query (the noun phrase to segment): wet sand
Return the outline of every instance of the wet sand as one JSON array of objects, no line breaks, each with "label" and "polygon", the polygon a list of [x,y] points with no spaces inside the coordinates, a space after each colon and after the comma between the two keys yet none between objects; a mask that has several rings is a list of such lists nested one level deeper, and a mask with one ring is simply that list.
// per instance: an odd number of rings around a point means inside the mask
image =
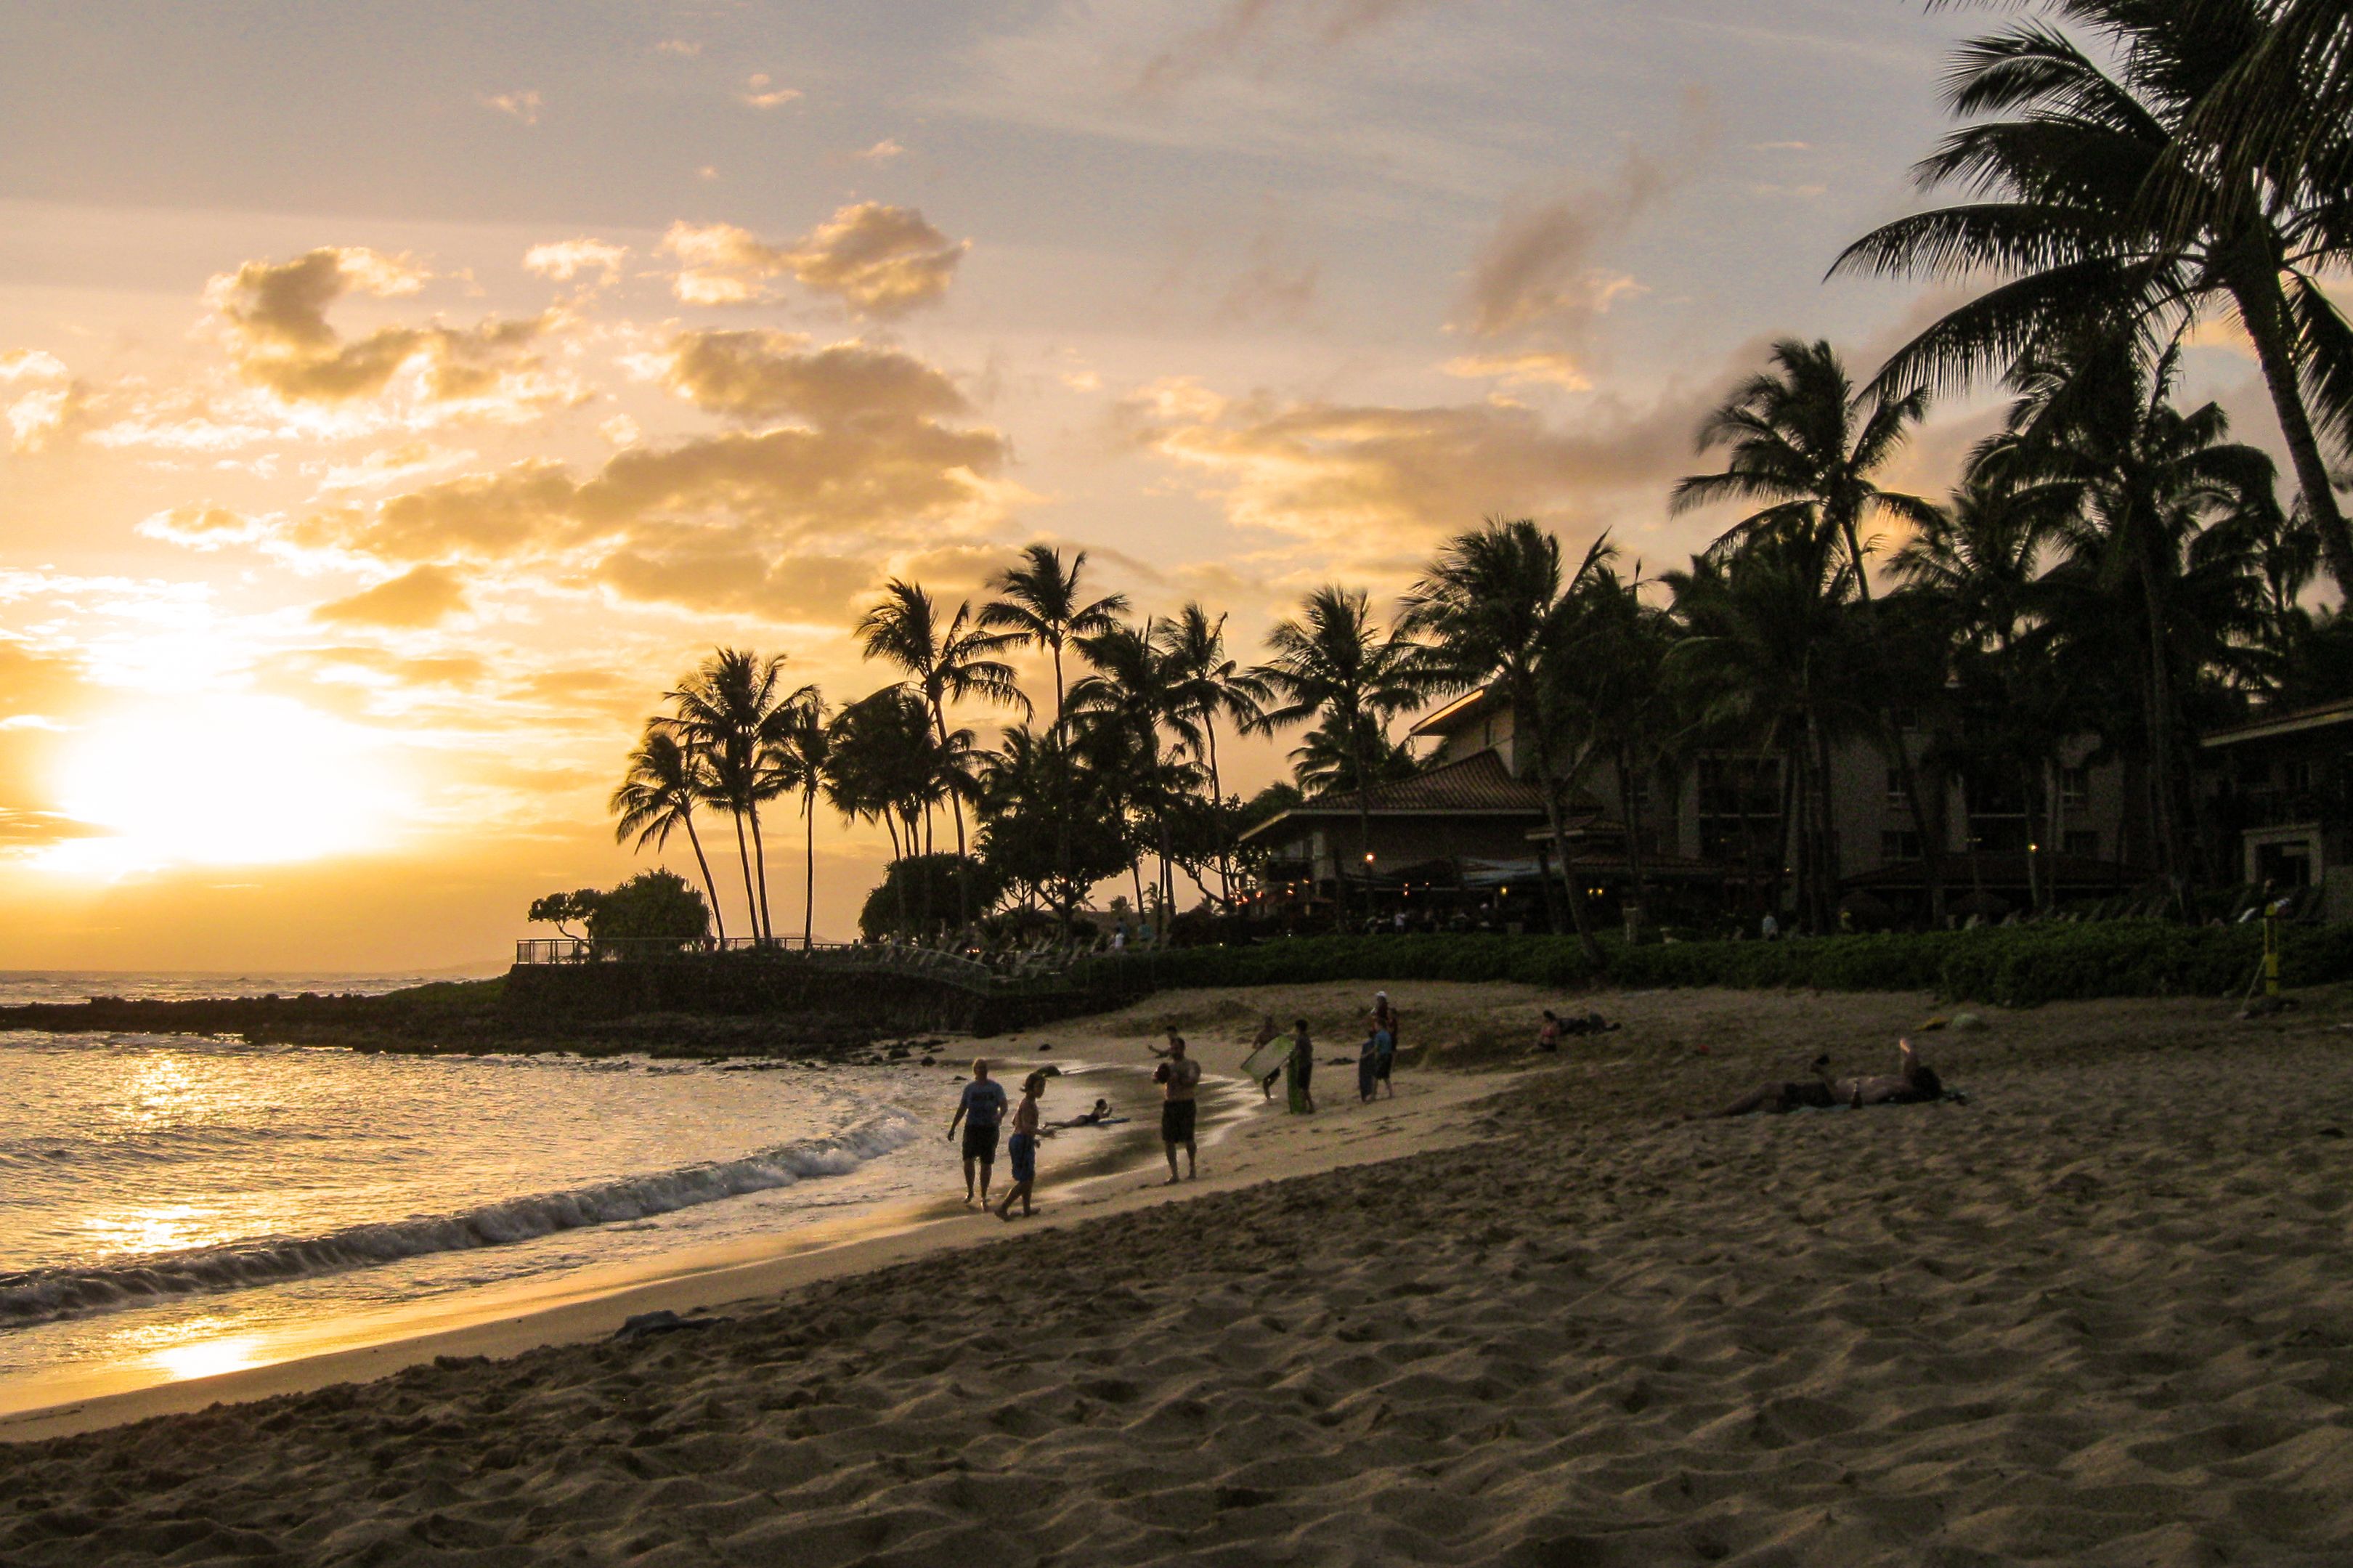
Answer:
[{"label": "wet sand", "polygon": [[[0,1474],[0,1559],[30,1564],[105,1561],[976,1564],[1187,1562],[1613,1563],[2344,1563],[2353,1543],[2353,1254],[2347,1249],[2353,1003],[2338,993],[2256,1025],[2205,1001],[2061,1005],[1919,1037],[1964,1103],[1714,1121],[1680,1120],[1830,1050],[1841,1071],[1884,1070],[1893,1037],[1933,1010],[1926,998],[1681,993],[1592,999],[1628,1026],[1532,1065],[1520,1051],[1542,997],[1516,987],[1393,987],[1420,1055],[1392,1104],[1358,1108],[1344,1068],[1321,1068],[1324,1115],[1246,1117],[1175,1199],[1131,1175],[1024,1226],[961,1217],[831,1277],[689,1292],[734,1321],[649,1341],[555,1344],[497,1362],[454,1355],[375,1381],[81,1433],[12,1449]],[[1261,1006],[1341,1021],[1363,987],[1168,996],[1087,1030],[1141,1050],[1143,1028],[1173,1013],[1224,1067]]]}]

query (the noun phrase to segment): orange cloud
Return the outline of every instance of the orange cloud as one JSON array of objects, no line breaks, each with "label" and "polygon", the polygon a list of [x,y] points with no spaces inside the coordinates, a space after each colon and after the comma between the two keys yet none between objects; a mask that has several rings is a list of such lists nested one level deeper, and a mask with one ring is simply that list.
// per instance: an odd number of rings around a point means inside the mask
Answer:
[{"label": "orange cloud", "polygon": [[463,580],[447,567],[427,563],[350,596],[317,606],[312,618],[326,624],[377,626],[391,629],[412,629],[433,626],[468,608]]},{"label": "orange cloud", "polygon": [[774,245],[736,226],[674,223],[661,244],[681,263],[672,283],[677,297],[689,304],[724,305],[753,303],[773,297],[768,280],[787,275],[813,291],[835,295],[858,314],[879,319],[893,319],[944,298],[969,242],[951,241],[916,210],[870,202],[843,207],[807,235],[786,246]]},{"label": "orange cloud", "polygon": [[522,263],[528,271],[560,281],[569,281],[585,273],[596,272],[598,286],[608,286],[619,279],[621,266],[628,253],[627,247],[587,237],[577,237],[567,240],[543,243],[529,247]]},{"label": "orange cloud", "polygon": [[740,419],[796,416],[819,426],[837,426],[861,416],[923,420],[966,412],[967,403],[946,375],[912,354],[850,342],[806,352],[807,339],[784,332],[751,331],[686,332],[672,338],[665,384],[705,411]]},{"label": "orange cloud", "polygon": [[327,310],[348,292],[393,297],[416,292],[427,277],[403,260],[357,247],[320,247],[285,264],[254,261],[211,279],[206,297],[229,327],[229,349],[242,378],[290,402],[337,403],[375,395],[412,363],[425,367],[419,395],[429,400],[455,401],[483,397],[501,388],[510,376],[535,366],[526,352],[550,323],[547,316],[518,321],[486,320],[471,329],[386,326],[356,340],[343,340],[327,320]]},{"label": "orange cloud", "polygon": [[272,522],[210,503],[189,503],[153,514],[136,524],[134,531],[145,537],[207,552],[229,545],[256,543],[269,535]]}]

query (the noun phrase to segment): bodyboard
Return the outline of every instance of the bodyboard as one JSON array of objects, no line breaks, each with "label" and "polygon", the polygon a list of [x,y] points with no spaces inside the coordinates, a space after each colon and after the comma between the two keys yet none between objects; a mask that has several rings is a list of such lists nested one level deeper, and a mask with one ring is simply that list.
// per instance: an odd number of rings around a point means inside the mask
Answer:
[{"label": "bodyboard", "polygon": [[1245,1059],[1241,1068],[1242,1074],[1252,1082],[1262,1083],[1283,1067],[1291,1053],[1293,1042],[1286,1036],[1256,1049]]}]

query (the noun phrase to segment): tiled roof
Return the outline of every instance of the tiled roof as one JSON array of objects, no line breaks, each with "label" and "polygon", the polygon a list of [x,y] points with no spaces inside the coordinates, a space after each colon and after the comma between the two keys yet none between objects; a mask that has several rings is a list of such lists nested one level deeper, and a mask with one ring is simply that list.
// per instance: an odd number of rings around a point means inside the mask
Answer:
[{"label": "tiled roof", "polygon": [[[1367,806],[1374,815],[1472,812],[1543,815],[1543,795],[1533,783],[1512,776],[1497,752],[1490,750],[1369,789]],[[1293,814],[1334,814],[1353,816],[1359,810],[1356,791],[1338,788],[1306,800]]]}]

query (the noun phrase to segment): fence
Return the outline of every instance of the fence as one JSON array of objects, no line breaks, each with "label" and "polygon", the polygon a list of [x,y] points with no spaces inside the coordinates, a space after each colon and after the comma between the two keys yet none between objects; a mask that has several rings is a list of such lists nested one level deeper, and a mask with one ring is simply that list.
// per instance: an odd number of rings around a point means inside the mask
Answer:
[{"label": "fence", "polygon": [[649,938],[593,939],[521,939],[515,946],[517,965],[682,963],[736,953],[756,962],[786,962],[835,972],[889,973],[928,978],[977,991],[1002,990],[1001,978],[987,965],[963,955],[919,947],[891,944],[805,944],[794,938],[668,939]]}]

